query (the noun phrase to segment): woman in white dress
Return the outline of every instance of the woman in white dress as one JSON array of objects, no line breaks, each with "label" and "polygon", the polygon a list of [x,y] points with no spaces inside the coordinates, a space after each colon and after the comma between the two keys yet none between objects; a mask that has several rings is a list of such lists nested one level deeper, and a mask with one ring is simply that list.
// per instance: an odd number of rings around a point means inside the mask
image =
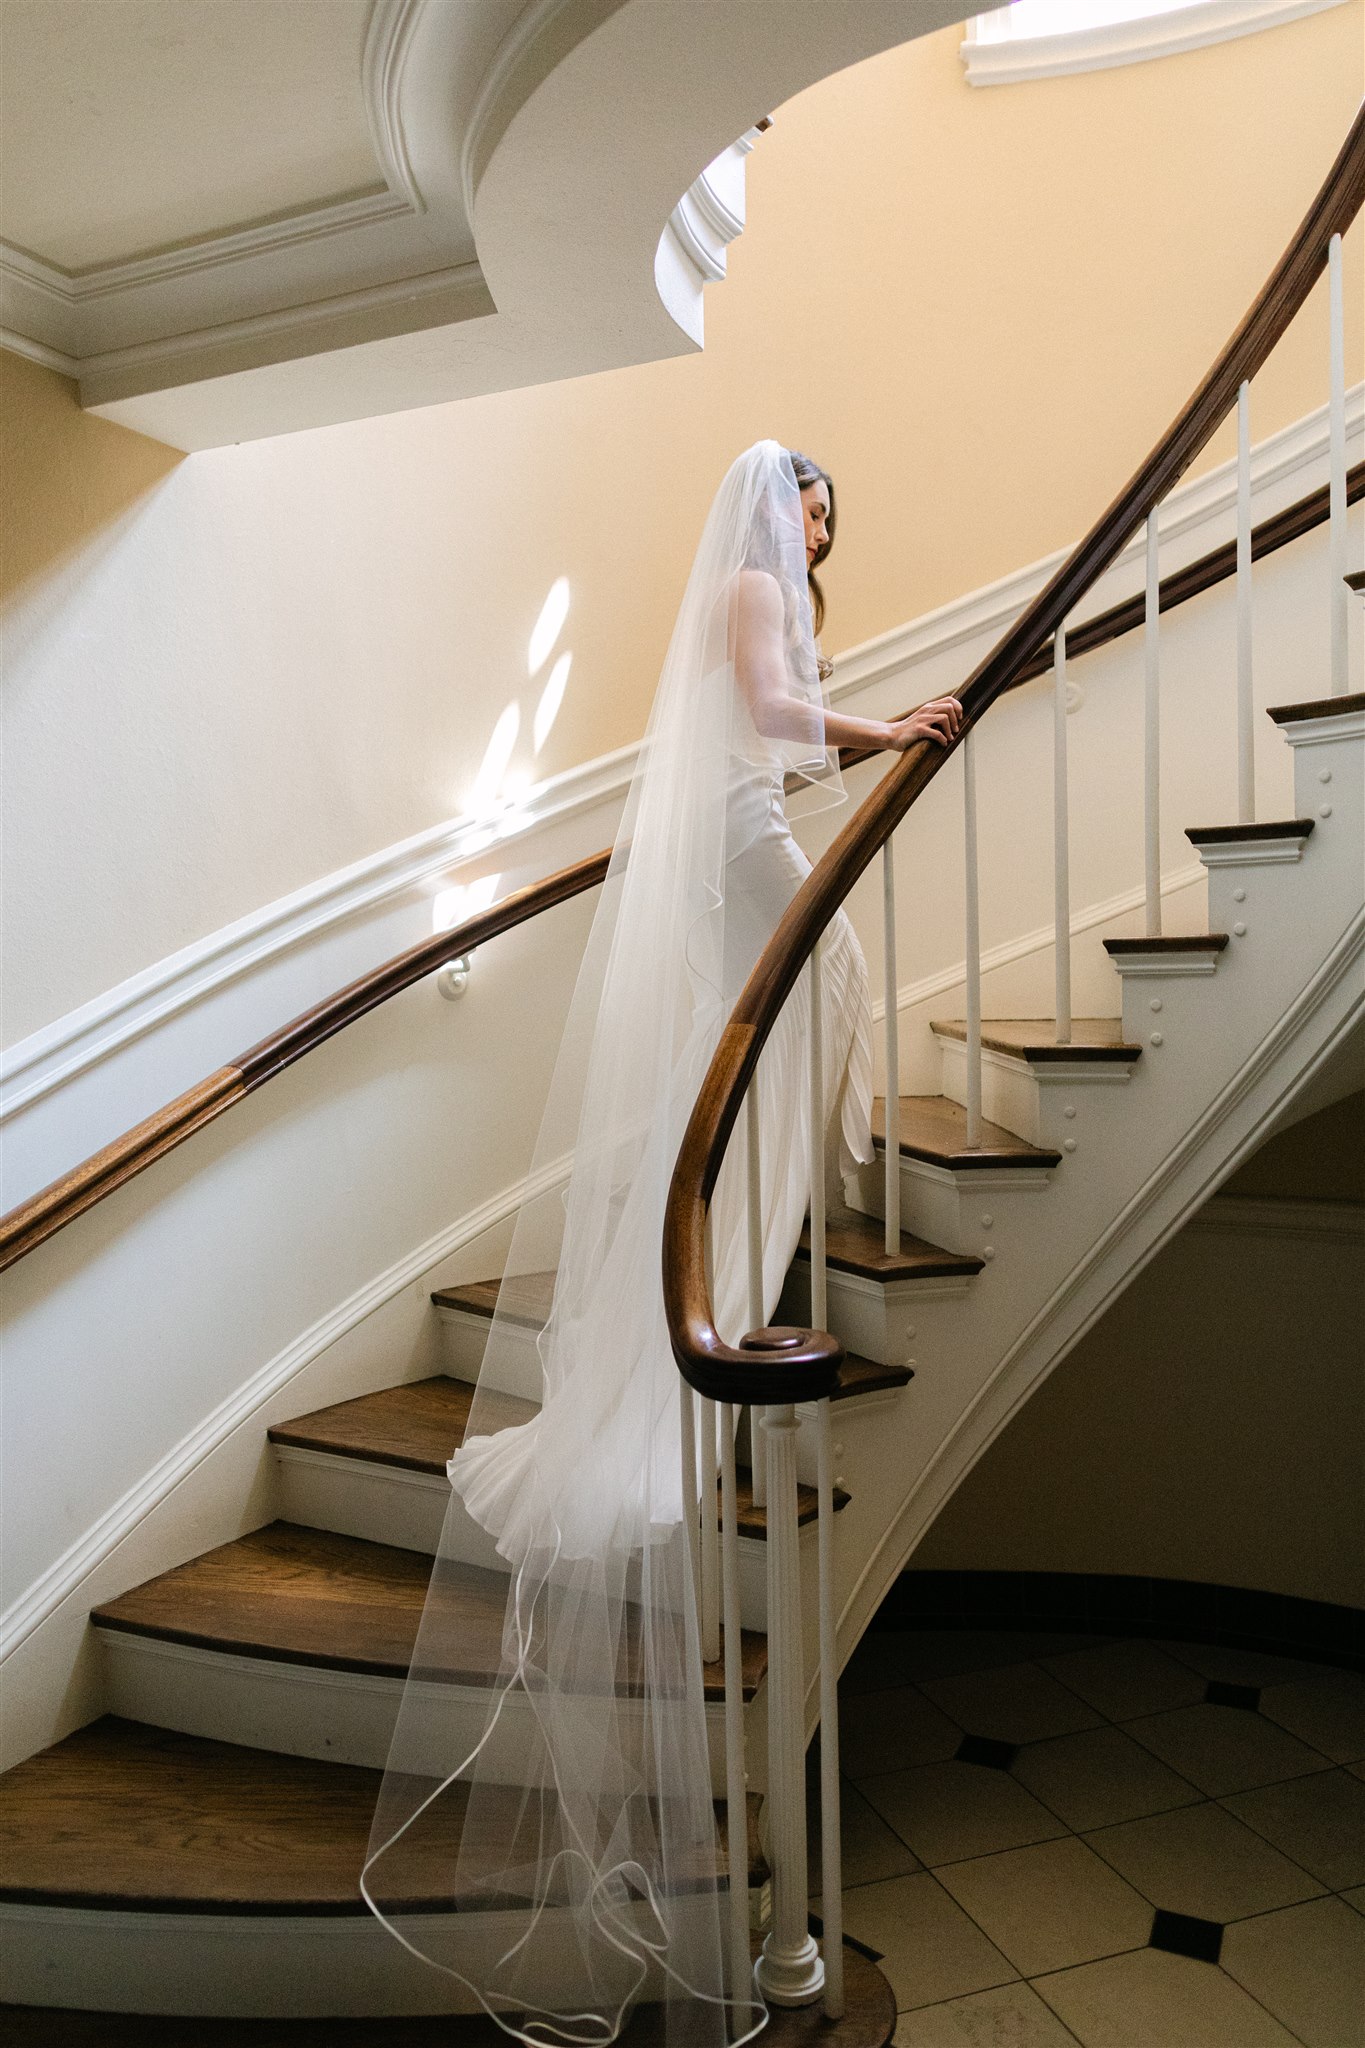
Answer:
[{"label": "woman in white dress", "polygon": [[[690,2048],[724,2048],[763,2024],[753,1983],[728,1984],[703,1674],[688,1533],[698,1502],[682,1498],[678,1378],[664,1318],[660,1261],[665,1201],[682,1134],[730,1008],[810,867],[787,826],[787,800],[840,801],[839,745],[897,749],[954,735],[961,708],[945,698],[891,724],[837,715],[826,706],[812,618],[824,609],[814,573],[834,541],[834,488],[815,464],[766,440],[736,459],[713,502],[687,585],[575,990],[464,1442],[449,1462],[452,1495],[374,1824],[362,1889],[390,1932],[447,1979],[453,2005],[484,2010],[530,2048],[562,2040],[602,2048],[620,2036],[636,2003],[656,2005],[665,2036]],[[758,1063],[765,1315],[771,1315],[802,1226],[812,1171],[805,1056],[809,981],[803,974]],[[844,1163],[870,1157],[871,1047],[866,968],[852,928],[840,913],[821,947],[826,1085]],[[742,1134],[736,1134],[712,1202],[716,1325],[731,1343],[748,1330]],[[470,1565],[496,1565],[479,1583],[503,1619],[497,1640],[470,1624]],[[538,1403],[529,1419],[509,1422],[508,1395]],[[539,1291],[554,1272],[548,1316]]]}]

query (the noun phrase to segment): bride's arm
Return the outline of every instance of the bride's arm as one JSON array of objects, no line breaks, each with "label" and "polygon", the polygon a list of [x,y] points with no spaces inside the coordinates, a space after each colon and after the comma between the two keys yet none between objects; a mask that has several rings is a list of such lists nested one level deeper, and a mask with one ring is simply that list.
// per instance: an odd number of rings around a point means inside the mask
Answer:
[{"label": "bride's arm", "polygon": [[783,639],[784,618],[781,593],[775,578],[763,571],[743,570],[739,576],[735,623],[735,672],[758,732],[767,738],[813,739],[812,722],[817,715],[822,721],[824,742],[829,745],[902,751],[925,737],[944,745],[957,733],[962,707],[952,696],[929,701],[904,718],[891,721],[872,720],[827,710],[818,712],[790,692]]}]

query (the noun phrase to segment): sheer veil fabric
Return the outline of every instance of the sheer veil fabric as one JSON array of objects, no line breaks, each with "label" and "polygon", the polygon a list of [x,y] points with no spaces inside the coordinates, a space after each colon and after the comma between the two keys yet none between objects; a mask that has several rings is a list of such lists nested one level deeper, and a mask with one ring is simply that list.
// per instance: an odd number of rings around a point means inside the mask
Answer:
[{"label": "sheer veil fabric", "polygon": [[[785,450],[763,440],[735,461],[715,497],[692,567],[566,1023],[524,1204],[515,1230],[463,1445],[450,1460],[451,1497],[376,1813],[362,1889],[388,1929],[519,2041],[605,2048],[648,2003],[672,2044],[725,2048],[764,2022],[753,1982],[727,1983],[724,1858],[719,1854],[705,1694],[680,1460],[679,1382],[664,1319],[660,1262],[665,1199],[684,1128],[729,1009],[809,866],[787,829],[783,790],[795,778],[820,802],[842,798],[836,758],[826,749],[798,487]],[[812,1140],[807,1105],[808,969],[759,1065],[765,1313],[771,1316],[807,1207]],[[842,915],[821,949],[826,1086],[844,1159],[870,1158],[871,1041],[865,963]],[[781,589],[789,696],[775,736],[759,733],[734,670],[735,605],[744,569],[768,573]],[[717,1325],[731,1341],[748,1330],[742,1130],[727,1157],[713,1204]]]}]

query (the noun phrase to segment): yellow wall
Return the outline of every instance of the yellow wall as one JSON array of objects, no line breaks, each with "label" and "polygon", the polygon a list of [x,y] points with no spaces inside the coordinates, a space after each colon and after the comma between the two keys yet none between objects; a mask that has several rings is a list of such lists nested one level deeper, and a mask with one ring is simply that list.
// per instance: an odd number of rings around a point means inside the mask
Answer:
[{"label": "yellow wall", "polygon": [[[737,450],[767,433],[810,450],[837,474],[840,541],[827,573],[829,649],[836,652],[1013,569],[1076,536],[1113,495],[1210,362],[1263,280],[1327,168],[1365,83],[1361,0],[1283,27],[1168,60],[985,91],[965,85],[955,28],[848,71],[786,106],[749,161],[749,225],[708,297],[704,355],[201,455],[185,460],[77,412],[66,380],[4,357],[0,459],[14,474],[7,600],[7,1044],[230,919],[460,810],[501,710],[519,700],[523,735],[511,772],[537,780],[639,737],[697,530],[720,473]],[[1255,387],[1257,439],[1321,404],[1326,392],[1322,292]],[[572,674],[561,717],[537,758],[527,738],[542,679],[526,676],[526,640],[552,580],[570,579]],[[1348,378],[1365,373],[1360,224],[1350,237]]]}]

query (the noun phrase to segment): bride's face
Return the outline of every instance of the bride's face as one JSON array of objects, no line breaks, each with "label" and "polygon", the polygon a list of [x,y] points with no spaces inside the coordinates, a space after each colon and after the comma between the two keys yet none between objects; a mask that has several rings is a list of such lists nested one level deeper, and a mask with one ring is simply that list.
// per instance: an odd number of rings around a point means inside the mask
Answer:
[{"label": "bride's face", "polygon": [[820,479],[800,490],[803,513],[806,557],[808,569],[813,562],[818,551],[829,542],[827,523],[830,508],[828,488]]}]

